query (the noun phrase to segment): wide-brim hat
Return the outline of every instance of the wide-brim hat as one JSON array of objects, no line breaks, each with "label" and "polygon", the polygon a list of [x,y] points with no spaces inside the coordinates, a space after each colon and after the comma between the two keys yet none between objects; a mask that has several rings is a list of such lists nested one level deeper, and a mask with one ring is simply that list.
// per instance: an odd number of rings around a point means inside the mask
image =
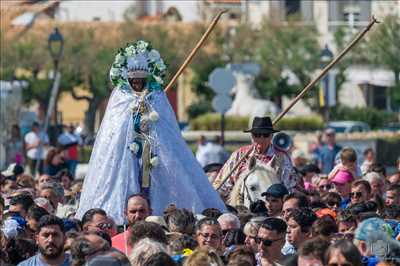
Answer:
[{"label": "wide-brim hat", "polygon": [[252,133],[272,133],[279,132],[279,130],[275,130],[273,127],[272,122],[270,117],[255,117],[252,123],[252,127],[249,129],[243,131],[247,133],[249,132]]}]

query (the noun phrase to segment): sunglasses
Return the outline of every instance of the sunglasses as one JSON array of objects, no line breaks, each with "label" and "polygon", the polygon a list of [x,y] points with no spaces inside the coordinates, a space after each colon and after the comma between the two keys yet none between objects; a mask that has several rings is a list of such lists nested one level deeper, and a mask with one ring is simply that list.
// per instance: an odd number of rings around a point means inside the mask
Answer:
[{"label": "sunglasses", "polygon": [[351,192],[350,195],[351,198],[358,198],[362,197],[363,193],[362,195],[362,192]]},{"label": "sunglasses", "polygon": [[325,184],[327,185],[322,185],[318,187],[322,190],[329,190],[333,188],[332,184]]},{"label": "sunglasses", "polygon": [[329,263],[328,266],[350,266],[353,264],[347,263],[339,264],[337,263]]},{"label": "sunglasses", "polygon": [[257,237],[256,236],[255,241],[258,244],[262,243],[263,245],[267,247],[272,245],[274,242],[284,239],[282,238],[272,240],[270,239],[264,239]]},{"label": "sunglasses", "polygon": [[252,136],[256,138],[268,138],[273,134],[271,133],[252,133]]},{"label": "sunglasses", "polygon": [[327,201],[327,205],[330,207],[339,207],[340,205],[340,203],[338,202],[333,201],[329,201],[328,203]]}]

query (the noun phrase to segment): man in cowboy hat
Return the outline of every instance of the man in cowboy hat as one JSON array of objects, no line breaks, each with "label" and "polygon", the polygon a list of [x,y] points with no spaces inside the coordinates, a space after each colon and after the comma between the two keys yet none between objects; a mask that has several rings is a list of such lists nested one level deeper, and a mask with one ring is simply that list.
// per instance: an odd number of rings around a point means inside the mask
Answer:
[{"label": "man in cowboy hat", "polygon": [[270,117],[255,117],[252,123],[252,127],[244,132],[251,133],[252,140],[252,144],[240,148],[234,152],[232,154],[221,170],[213,183],[214,188],[218,188],[226,177],[244,155],[251,149],[254,149],[249,156],[239,164],[239,166],[231,175],[228,180],[224,183],[219,192],[223,198],[227,198],[235,182],[242,174],[246,174],[249,170],[249,162],[251,157],[255,158],[258,164],[267,164],[275,155],[277,159],[277,172],[281,181],[289,191],[298,185],[298,178],[293,167],[289,156],[283,150],[272,144],[272,138],[274,133],[279,131],[274,129]]}]

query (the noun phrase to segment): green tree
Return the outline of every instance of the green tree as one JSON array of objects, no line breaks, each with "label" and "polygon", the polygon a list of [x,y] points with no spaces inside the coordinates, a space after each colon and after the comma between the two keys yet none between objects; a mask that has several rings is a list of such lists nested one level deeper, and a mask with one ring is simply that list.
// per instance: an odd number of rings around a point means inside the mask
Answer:
[{"label": "green tree", "polygon": [[[272,99],[280,106],[282,106],[282,96],[294,96],[308,83],[313,72],[319,67],[320,57],[320,48],[318,44],[316,30],[315,26],[299,25],[294,21],[290,21],[286,24],[276,24],[266,19],[262,23],[257,42],[252,48],[256,50],[255,60],[259,62],[261,66],[261,72],[256,80],[256,84],[262,96]],[[292,72],[298,77],[300,85],[293,85],[288,82],[288,78],[282,74],[288,70]],[[306,95],[306,99],[315,99],[316,89]],[[315,110],[316,104],[315,100],[311,100],[307,103]]]},{"label": "green tree", "polygon": [[395,79],[395,86],[391,88],[392,99],[395,109],[400,108],[400,17],[395,15],[386,16],[382,23],[378,25],[370,35],[366,47],[367,53],[366,57],[371,65],[382,66],[393,72]]}]

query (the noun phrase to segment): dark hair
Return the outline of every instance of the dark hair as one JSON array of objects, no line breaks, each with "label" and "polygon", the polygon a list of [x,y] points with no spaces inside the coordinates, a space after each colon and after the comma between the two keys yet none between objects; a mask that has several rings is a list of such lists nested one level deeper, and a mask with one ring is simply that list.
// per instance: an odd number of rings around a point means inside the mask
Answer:
[{"label": "dark hair", "polygon": [[47,164],[47,166],[52,164],[52,161],[54,157],[60,153],[61,153],[62,150],[58,148],[51,148],[47,153],[44,163],[46,166]]},{"label": "dark hair", "polygon": [[397,194],[399,194],[398,196],[400,196],[400,189],[400,184],[393,184],[389,185],[389,186],[386,191],[396,191]]},{"label": "dark hair", "polygon": [[327,204],[329,202],[336,202],[340,204],[341,202],[341,197],[338,193],[334,192],[328,192],[322,199],[323,202]]},{"label": "dark hair", "polygon": [[258,215],[259,216],[266,216],[268,215],[268,211],[265,205],[265,202],[261,200],[256,200],[256,201],[251,203],[249,207],[250,211],[253,213]]},{"label": "dark hair", "polygon": [[[226,259],[228,261],[227,265],[230,266],[240,266],[255,265],[257,264],[256,259],[253,252],[250,247],[244,246],[236,246],[232,251],[227,254]],[[252,262],[249,263],[249,260],[245,258],[247,257],[248,259],[249,257]]]},{"label": "dark hair", "polygon": [[170,231],[182,233],[192,234],[194,229],[195,223],[195,218],[192,212],[186,209],[176,209],[176,210],[170,213],[167,217],[167,224]]},{"label": "dark hair", "polygon": [[307,257],[311,257],[320,260],[322,263],[324,260],[324,255],[327,249],[329,248],[330,244],[328,241],[323,239],[323,238],[318,237],[316,238],[310,239],[305,241],[300,247],[298,252],[299,258],[300,256]]},{"label": "dark hair", "polygon": [[216,219],[207,217],[204,218],[200,220],[196,223],[195,231],[197,232],[201,231],[202,227],[205,225],[215,225],[221,230],[220,224],[219,223]]},{"label": "dark hair", "polygon": [[28,194],[23,193],[15,196],[10,199],[9,205],[22,205],[22,207],[26,212],[33,204],[34,206],[34,201],[32,197]]},{"label": "dark hair", "polygon": [[375,202],[371,201],[366,201],[368,202],[363,202],[354,204],[349,207],[350,210],[353,214],[354,215],[358,216],[359,215],[362,213],[371,212],[376,212],[377,210],[377,205]]},{"label": "dark hair", "polygon": [[270,218],[266,218],[260,225],[260,228],[263,228],[271,231],[275,231],[279,234],[281,234],[285,233],[287,229],[287,225],[285,221],[279,218],[272,217],[268,217]]},{"label": "dark hair", "polygon": [[91,222],[94,216],[97,214],[104,216],[107,216],[107,214],[103,209],[97,208],[92,208],[94,209],[89,209],[89,210],[85,212],[81,220],[82,222],[82,226],[83,226],[89,222]]},{"label": "dark hair", "polygon": [[5,203],[4,199],[0,194],[0,205],[4,207],[3,208],[5,207]]},{"label": "dark hair", "polygon": [[129,200],[135,197],[139,197],[143,199],[147,202],[149,208],[151,208],[151,202],[149,198],[146,194],[139,192],[140,193],[135,193],[129,196],[126,202],[126,207],[128,204]]},{"label": "dark hair", "polygon": [[36,243],[32,239],[24,238],[16,237],[18,238],[12,238],[9,240],[4,248],[8,256],[8,262],[12,265],[16,265],[25,260],[33,256],[34,256],[37,251],[37,247]]},{"label": "dark hair", "polygon": [[363,155],[364,157],[368,155],[367,154],[370,152],[373,152],[373,149],[372,148],[368,148],[363,151]]},{"label": "dark hair", "polygon": [[357,247],[350,241],[346,239],[342,239],[330,245],[325,255],[325,258],[324,265],[328,265],[329,259],[333,250],[338,249],[345,259],[353,266],[362,266],[362,258],[360,253]]},{"label": "dark hair", "polygon": [[399,220],[400,218],[400,206],[396,205],[391,205],[393,206],[386,206],[385,210],[384,211],[384,218],[387,219],[392,219]]},{"label": "dark hair", "polygon": [[222,213],[220,210],[219,210],[215,208],[207,208],[203,210],[201,214],[207,217],[216,219],[223,214]]},{"label": "dark hair", "polygon": [[374,163],[369,167],[370,171],[368,172],[376,172],[382,174],[384,176],[386,176],[386,169],[383,164],[378,163]]},{"label": "dark hair", "polygon": [[338,222],[351,222],[356,223],[356,217],[350,209],[345,209],[340,211],[337,218]]},{"label": "dark hair", "polygon": [[137,222],[131,226],[131,233],[130,237],[131,243],[132,246],[142,239],[145,238],[149,238],[156,241],[166,244],[168,243],[167,237],[161,225],[158,224],[153,222],[139,221]]},{"label": "dark hair", "polygon": [[74,177],[71,172],[67,169],[63,169],[59,171],[58,171],[56,175],[55,174],[54,179],[59,180],[57,181],[61,181],[61,179],[63,176],[67,176],[70,180],[71,181],[75,180],[74,179]]},{"label": "dark hair", "polygon": [[329,237],[338,232],[338,227],[334,219],[329,215],[326,215],[315,221],[312,225],[312,235],[315,236]]},{"label": "dark hair", "polygon": [[149,257],[144,263],[144,265],[149,266],[175,266],[177,265],[174,261],[167,253],[163,252],[159,252],[149,256]]},{"label": "dark hair", "polygon": [[298,203],[298,207],[300,208],[304,208],[309,207],[309,201],[305,194],[299,193],[290,193],[284,197],[284,202],[285,202],[291,199],[297,199]]},{"label": "dark hair", "polygon": [[246,236],[241,229],[230,229],[232,230],[228,230],[224,238],[223,243],[225,247],[229,247],[233,245],[243,245],[245,242]]},{"label": "dark hair", "polygon": [[99,250],[95,249],[91,242],[83,236],[79,236],[72,242],[70,250],[72,259],[71,265],[75,266],[79,266],[84,265],[87,261],[87,257],[91,255],[92,255],[98,251]]},{"label": "dark hair", "polygon": [[236,215],[238,214],[238,210],[234,207],[231,205],[227,204],[225,205],[227,210],[227,211]]},{"label": "dark hair", "polygon": [[41,217],[42,217],[49,214],[47,210],[41,207],[34,205],[30,207],[27,213],[27,217],[36,220],[34,221],[39,221]]},{"label": "dark hair", "polygon": [[371,192],[371,186],[369,182],[365,180],[361,179],[359,180],[357,180],[352,183],[351,187],[353,188],[357,187],[361,185],[362,187],[363,185],[366,190],[369,195]]},{"label": "dark hair", "polygon": [[317,216],[316,215],[311,209],[307,208],[298,208],[300,209],[295,209],[291,212],[290,213],[288,219],[292,219],[301,227],[301,231],[304,232],[308,232],[312,226],[315,221],[317,220]]},{"label": "dark hair", "polygon": [[187,248],[193,250],[197,247],[198,243],[197,242],[192,236],[185,234],[170,242],[170,245],[169,245],[172,251],[172,252],[181,254],[183,250]]},{"label": "dark hair", "polygon": [[58,225],[61,231],[64,232],[64,225],[63,220],[54,215],[46,215],[42,217],[41,217],[39,221],[38,227],[38,231],[37,232],[39,233],[43,227],[44,227],[52,225]]},{"label": "dark hair", "polygon": [[32,123],[32,128],[35,127],[40,127],[40,124],[39,123],[35,121],[35,122]]},{"label": "dark hair", "polygon": [[112,242],[111,238],[106,232],[102,231],[101,231],[90,230],[85,232],[82,234],[87,235],[96,235],[100,237],[106,241],[107,241],[107,242],[111,248],[112,244]]}]

